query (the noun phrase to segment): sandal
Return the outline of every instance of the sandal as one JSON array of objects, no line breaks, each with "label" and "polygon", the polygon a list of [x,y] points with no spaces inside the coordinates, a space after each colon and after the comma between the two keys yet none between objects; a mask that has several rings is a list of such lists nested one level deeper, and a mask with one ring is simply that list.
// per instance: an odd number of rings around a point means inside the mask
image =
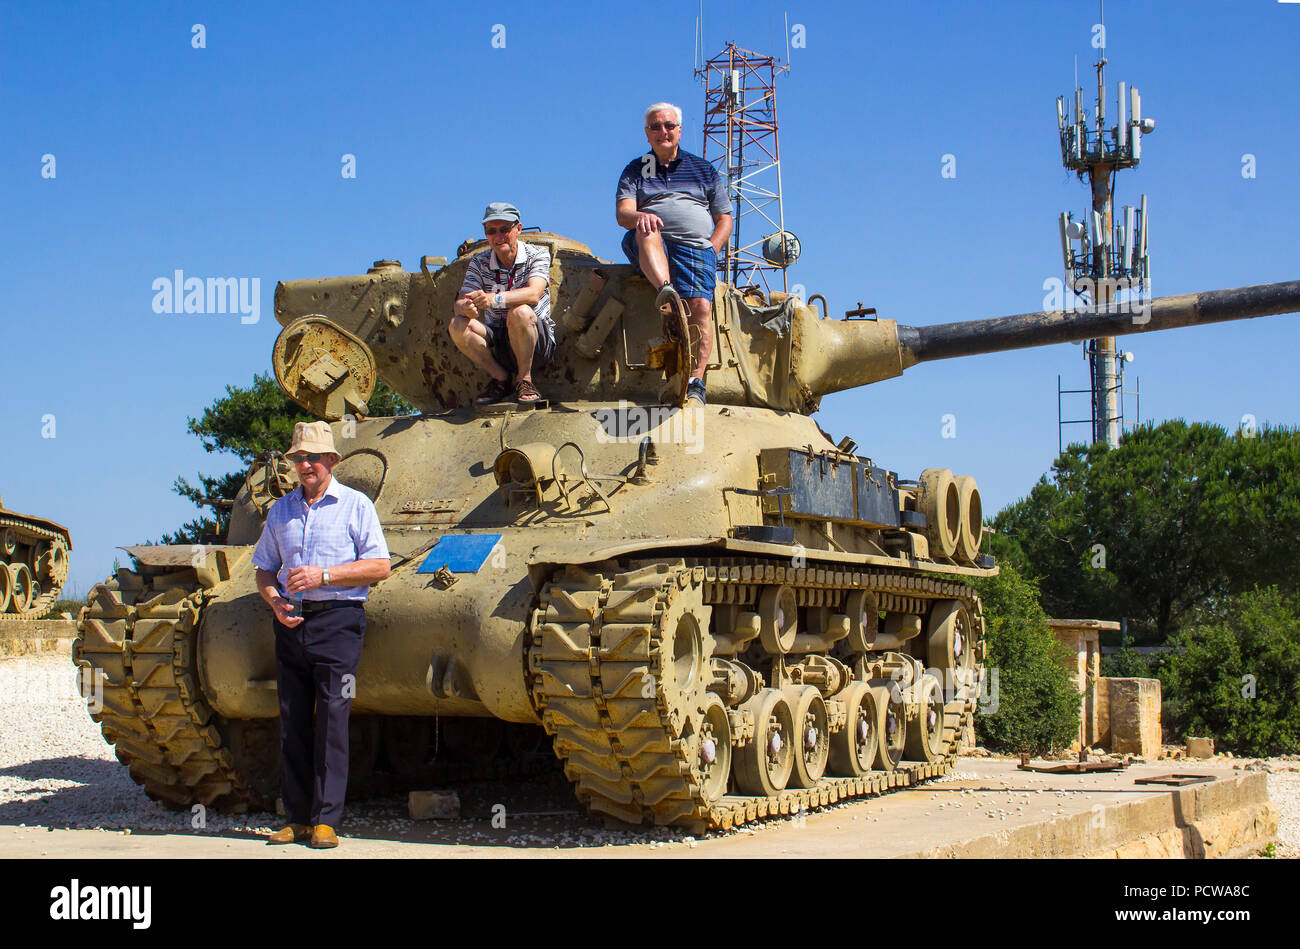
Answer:
[{"label": "sandal", "polygon": [[541,401],[541,396],[539,392],[530,380],[523,380],[518,383],[516,394],[516,401],[520,403],[530,403]]},{"label": "sandal", "polygon": [[488,405],[497,403],[513,393],[514,387],[506,380],[500,380],[493,378],[476,400],[477,405]]}]

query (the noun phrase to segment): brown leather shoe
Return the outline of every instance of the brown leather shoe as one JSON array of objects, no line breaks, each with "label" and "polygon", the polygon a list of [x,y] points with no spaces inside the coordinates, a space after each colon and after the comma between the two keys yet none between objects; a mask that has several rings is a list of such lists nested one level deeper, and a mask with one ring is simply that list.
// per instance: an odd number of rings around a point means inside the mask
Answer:
[{"label": "brown leather shoe", "polygon": [[314,826],[311,831],[310,845],[312,848],[323,849],[337,847],[339,842],[336,834],[332,828],[327,825],[322,824]]},{"label": "brown leather shoe", "polygon": [[288,844],[305,840],[312,834],[312,828],[308,825],[291,823],[268,837],[268,844]]}]

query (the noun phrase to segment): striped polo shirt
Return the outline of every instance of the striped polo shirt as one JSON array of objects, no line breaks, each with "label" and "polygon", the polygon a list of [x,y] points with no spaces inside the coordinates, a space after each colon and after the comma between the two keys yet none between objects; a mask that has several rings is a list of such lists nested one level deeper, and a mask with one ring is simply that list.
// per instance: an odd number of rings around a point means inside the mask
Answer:
[{"label": "striped polo shirt", "polygon": [[[369,497],[331,477],[323,496],[309,507],[303,499],[301,486],[276,501],[270,509],[260,538],[252,556],[252,562],[258,568],[276,573],[280,592],[284,595],[289,569],[301,566],[331,567],[364,559],[389,559],[389,553],[374,504]],[[366,601],[369,586],[351,587],[329,586],[308,590],[303,595],[304,600],[345,600]]]},{"label": "striped polo shirt", "polygon": [[[479,289],[491,295],[525,287],[531,278],[538,277],[548,284],[538,303],[533,308],[538,318],[538,327],[553,343],[555,339],[554,325],[550,315],[550,253],[545,247],[520,240],[514,265],[509,268],[503,267],[491,248],[474,255],[469,262],[461,289],[461,294]],[[490,308],[484,320],[494,325],[504,323],[509,308]]]},{"label": "striped polo shirt", "polygon": [[637,210],[655,213],[663,220],[662,235],[678,243],[700,247],[708,246],[714,227],[714,217],[733,212],[726,179],[710,162],[679,147],[677,157],[668,163],[660,163],[652,150],[629,163],[620,175],[615,201],[635,197]]}]

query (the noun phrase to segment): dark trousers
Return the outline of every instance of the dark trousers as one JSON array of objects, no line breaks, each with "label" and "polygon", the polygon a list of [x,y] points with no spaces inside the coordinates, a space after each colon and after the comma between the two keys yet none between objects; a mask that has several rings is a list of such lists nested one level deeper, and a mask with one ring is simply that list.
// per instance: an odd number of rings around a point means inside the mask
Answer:
[{"label": "dark trousers", "polygon": [[362,603],[351,605],[305,614],[304,622],[291,629],[275,620],[277,673],[282,757],[282,799],[287,820],[292,823],[338,827],[342,816],[348,777],[350,701],[356,690],[356,677],[367,621]]}]

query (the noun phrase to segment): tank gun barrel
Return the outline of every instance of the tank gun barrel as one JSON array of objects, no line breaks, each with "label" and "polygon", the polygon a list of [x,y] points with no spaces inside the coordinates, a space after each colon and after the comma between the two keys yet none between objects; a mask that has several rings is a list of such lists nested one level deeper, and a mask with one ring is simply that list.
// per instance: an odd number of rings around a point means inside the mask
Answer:
[{"label": "tank gun barrel", "polygon": [[1149,310],[1125,302],[1065,311],[1049,311],[918,327],[898,326],[904,367],[928,361],[1111,336],[1115,336],[1267,316],[1300,311],[1300,281],[1292,281],[1161,297],[1149,301]]}]

